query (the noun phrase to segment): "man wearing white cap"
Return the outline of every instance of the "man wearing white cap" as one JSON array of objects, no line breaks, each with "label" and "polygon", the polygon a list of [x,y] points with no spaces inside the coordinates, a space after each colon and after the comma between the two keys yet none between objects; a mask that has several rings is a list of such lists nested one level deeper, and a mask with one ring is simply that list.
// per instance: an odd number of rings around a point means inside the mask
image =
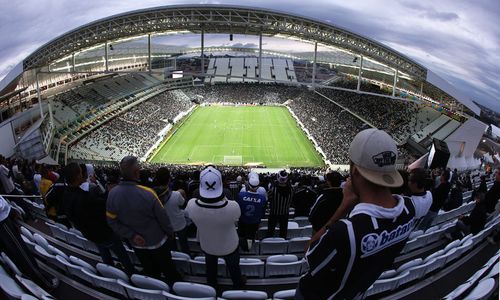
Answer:
[{"label": "man wearing white cap", "polygon": [[201,248],[205,254],[207,274],[207,281],[210,286],[217,287],[217,266],[218,258],[223,258],[225,262],[235,288],[241,288],[244,284],[239,264],[239,260],[240,256],[238,251],[239,241],[235,225],[240,216],[240,208],[237,202],[233,201],[228,201],[224,194],[222,176],[220,172],[212,166],[209,166],[200,173],[199,190],[200,198],[190,200],[187,205],[186,210],[197,228]]},{"label": "man wearing white cap", "polygon": [[239,235],[242,240],[242,248],[247,251],[249,250],[247,240],[255,241],[255,236],[262,218],[264,216],[265,212],[266,197],[257,191],[260,183],[258,176],[251,176],[249,180],[249,188],[245,191],[241,191],[238,196],[237,200],[241,210],[241,216],[238,223],[238,231]]},{"label": "man wearing white cap", "polygon": [[309,265],[309,271],[300,279],[296,294],[296,299],[359,299],[384,270],[391,267],[395,258],[402,250],[410,233],[419,219],[426,214],[425,204],[406,197],[391,194],[390,188],[402,186],[403,180],[395,166],[398,152],[395,142],[386,132],[376,129],[367,129],[358,133],[350,145],[349,156],[351,161],[350,179],[344,187],[342,203],[325,227],[314,236],[305,256]]},{"label": "man wearing white cap", "polygon": [[[250,189],[254,189],[258,193],[262,195],[267,201],[267,193],[265,188],[261,186],[259,186],[260,182],[258,173],[253,172],[248,173],[248,178],[247,185],[243,185],[240,191],[240,192],[244,192]],[[252,183],[257,183],[253,186]]]}]

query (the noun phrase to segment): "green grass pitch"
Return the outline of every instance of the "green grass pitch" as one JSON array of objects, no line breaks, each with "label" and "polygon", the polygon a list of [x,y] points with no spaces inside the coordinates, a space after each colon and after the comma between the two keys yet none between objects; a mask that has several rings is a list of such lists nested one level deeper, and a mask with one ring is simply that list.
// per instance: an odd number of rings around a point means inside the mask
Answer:
[{"label": "green grass pitch", "polygon": [[218,165],[233,165],[258,164],[273,168],[284,167],[322,167],[324,163],[321,157],[285,107],[273,106],[207,106],[197,108],[166,140],[151,158],[149,162],[181,164],[203,164],[210,163]]}]

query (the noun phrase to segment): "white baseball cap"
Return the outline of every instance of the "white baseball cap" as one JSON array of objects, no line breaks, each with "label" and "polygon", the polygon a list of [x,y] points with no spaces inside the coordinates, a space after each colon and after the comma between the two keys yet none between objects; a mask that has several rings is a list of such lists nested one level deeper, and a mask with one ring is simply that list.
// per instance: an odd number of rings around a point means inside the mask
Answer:
[{"label": "white baseball cap", "polygon": [[222,176],[218,170],[211,166],[209,166],[203,170],[200,174],[200,183],[199,187],[200,197],[208,199],[212,199],[220,197],[223,193]]},{"label": "white baseball cap", "polygon": [[251,187],[257,187],[260,183],[258,174],[254,172],[250,172],[248,176],[248,181]]},{"label": "white baseball cap", "polygon": [[11,208],[10,204],[1,196],[0,197],[0,221],[1,221],[5,220],[8,216],[10,212]]},{"label": "white baseball cap", "polygon": [[401,175],[396,169],[396,162],[398,157],[398,153],[396,144],[392,137],[384,131],[372,128],[361,131],[356,135],[351,143],[349,151],[349,156],[351,160],[356,166],[362,176],[367,180],[377,185],[388,187],[400,187],[403,183],[403,179]]}]

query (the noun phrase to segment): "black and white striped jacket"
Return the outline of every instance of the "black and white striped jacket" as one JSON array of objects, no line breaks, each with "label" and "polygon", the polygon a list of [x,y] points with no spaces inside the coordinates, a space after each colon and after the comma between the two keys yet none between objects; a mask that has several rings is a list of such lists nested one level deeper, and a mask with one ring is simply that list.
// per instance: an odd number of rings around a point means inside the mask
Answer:
[{"label": "black and white striped jacket", "polygon": [[428,206],[418,201],[414,201],[410,198],[393,195],[399,201],[395,208],[384,208],[373,204],[361,203],[355,206],[347,218],[340,220],[331,226],[320,239],[311,245],[306,254],[309,270],[301,279],[299,283],[299,291],[305,299],[354,299],[360,297],[373,283],[383,271],[391,267],[395,258],[402,250],[410,233],[416,225],[417,221],[427,213]]}]

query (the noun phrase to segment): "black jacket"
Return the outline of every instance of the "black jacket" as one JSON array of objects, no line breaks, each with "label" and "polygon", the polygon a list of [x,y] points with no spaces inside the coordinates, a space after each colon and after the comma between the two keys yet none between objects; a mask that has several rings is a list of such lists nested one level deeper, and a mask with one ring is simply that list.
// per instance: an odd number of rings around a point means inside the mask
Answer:
[{"label": "black jacket", "polygon": [[450,191],[450,187],[451,187],[450,183],[446,181],[446,182],[441,183],[433,192],[433,202],[431,206],[430,211],[437,212],[441,209],[448,198],[448,195]]},{"label": "black jacket", "polygon": [[343,193],[341,188],[335,187],[324,189],[317,199],[310,211],[309,220],[312,225],[314,230],[317,231],[321,229],[328,221],[333,215],[336,211],[340,205],[343,199]]},{"label": "black jacket", "polygon": [[317,196],[316,192],[312,190],[309,186],[300,186],[295,192],[293,198],[293,207],[295,208],[294,217],[304,216],[308,216],[311,208],[315,201]]},{"label": "black jacket", "polygon": [[74,187],[68,187],[65,191],[63,197],[62,210],[75,228],[81,231],[85,238],[96,243],[101,243],[110,241],[113,235],[113,232],[107,223],[106,216],[106,200],[103,198],[94,196],[90,193]]}]

